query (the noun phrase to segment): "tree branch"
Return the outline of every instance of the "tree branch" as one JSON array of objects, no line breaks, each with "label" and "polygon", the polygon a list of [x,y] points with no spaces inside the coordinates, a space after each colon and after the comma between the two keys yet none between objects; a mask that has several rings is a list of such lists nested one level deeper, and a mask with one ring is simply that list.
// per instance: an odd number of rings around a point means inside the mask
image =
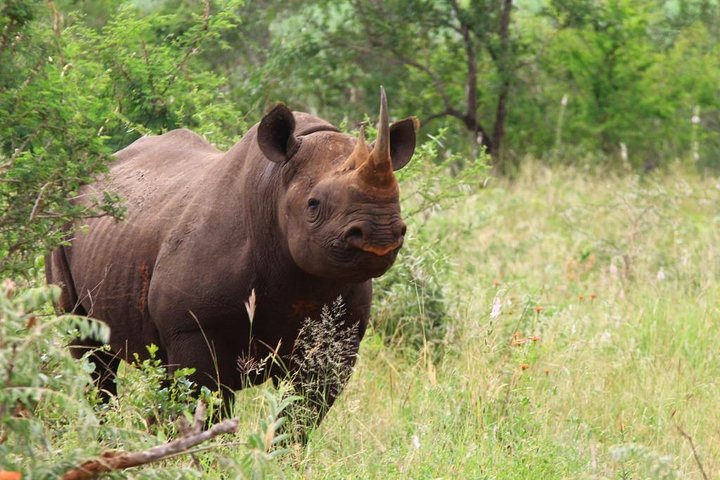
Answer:
[{"label": "tree branch", "polygon": [[451,115],[462,119],[462,113],[454,108],[444,83],[438,75],[428,67],[412,59],[406,57],[399,51],[393,48],[389,48],[392,54],[402,63],[408,66],[416,69],[426,74],[433,83],[438,94],[442,100],[447,112]]},{"label": "tree branch", "polygon": [[29,224],[35,219],[42,204],[45,191],[47,187],[51,185],[51,182],[46,182],[41,188],[37,196],[35,201],[30,215],[28,221]]},{"label": "tree branch", "polygon": [[[445,84],[440,76],[430,68],[413,59],[406,56],[393,45],[383,41],[383,36],[374,32],[368,22],[362,22],[362,26],[366,37],[373,46],[375,50],[380,52],[388,50],[399,63],[413,68],[423,73],[429,77],[442,101],[445,108],[445,112],[449,112],[448,114],[456,117],[462,119],[462,114],[455,108],[446,88]],[[359,3],[355,5],[360,14],[358,18],[367,18],[369,15],[362,5]],[[377,6],[382,14],[382,1]]]},{"label": "tree branch", "polygon": [[228,419],[216,424],[206,431],[201,431],[202,418],[205,407],[203,402],[199,402],[195,415],[194,424],[189,432],[176,440],[138,452],[118,452],[112,451],[103,453],[100,458],[89,460],[65,473],[60,479],[65,480],[79,480],[95,478],[99,474],[115,470],[125,469],[158,461],[171,456],[187,452],[191,448],[201,443],[223,434],[236,432],[238,425],[238,419]]},{"label": "tree branch", "polygon": [[458,116],[453,111],[445,110],[440,112],[427,116],[422,119],[424,125],[426,125],[430,122],[439,118],[448,116],[452,116],[463,120],[462,115]]}]

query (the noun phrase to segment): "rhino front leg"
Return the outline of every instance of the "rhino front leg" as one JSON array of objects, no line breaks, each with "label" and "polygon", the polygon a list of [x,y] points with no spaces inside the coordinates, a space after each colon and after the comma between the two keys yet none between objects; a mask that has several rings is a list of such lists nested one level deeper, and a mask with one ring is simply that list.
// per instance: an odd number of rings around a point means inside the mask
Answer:
[{"label": "rhino front leg", "polygon": [[179,368],[193,368],[195,372],[188,377],[198,387],[198,393],[203,386],[212,391],[219,391],[223,402],[221,411],[217,412],[219,417],[229,416],[232,412],[235,395],[235,387],[233,381],[235,362],[231,360],[223,346],[223,342],[210,333],[197,331],[173,335],[166,345],[168,368],[170,374]]},{"label": "rhino front leg", "polygon": [[300,401],[291,405],[286,414],[288,421],[288,431],[296,442],[306,443],[308,434],[319,425],[350,379],[357,356],[361,336],[356,325],[351,327],[337,328],[332,336],[312,334],[305,329],[302,333],[306,334],[307,338],[299,337],[297,351],[293,356],[291,378],[295,393],[301,397]]}]

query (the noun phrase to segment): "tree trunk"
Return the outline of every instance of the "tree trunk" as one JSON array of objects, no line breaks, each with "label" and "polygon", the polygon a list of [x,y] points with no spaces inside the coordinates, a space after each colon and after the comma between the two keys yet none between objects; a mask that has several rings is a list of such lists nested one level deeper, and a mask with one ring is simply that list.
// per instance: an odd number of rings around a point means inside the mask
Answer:
[{"label": "tree trunk", "polygon": [[492,139],[491,142],[494,148],[492,153],[493,165],[493,171],[498,174],[503,173],[505,169],[503,160],[502,149],[505,133],[505,126],[507,114],[507,103],[510,95],[512,62],[510,56],[509,39],[509,27],[511,19],[512,0],[504,0],[500,17],[499,28],[500,47],[499,54],[496,59],[496,66],[500,79],[500,87],[498,93]]},{"label": "tree trunk", "polygon": [[466,127],[472,136],[472,155],[476,159],[481,145],[488,154],[492,155],[494,150],[493,140],[483,128],[477,118],[478,100],[478,82],[477,61],[475,44],[471,34],[471,27],[466,21],[457,2],[453,0],[451,4],[455,12],[460,25],[459,30],[462,36],[466,56],[467,72],[465,89],[466,97],[466,110],[462,119]]}]

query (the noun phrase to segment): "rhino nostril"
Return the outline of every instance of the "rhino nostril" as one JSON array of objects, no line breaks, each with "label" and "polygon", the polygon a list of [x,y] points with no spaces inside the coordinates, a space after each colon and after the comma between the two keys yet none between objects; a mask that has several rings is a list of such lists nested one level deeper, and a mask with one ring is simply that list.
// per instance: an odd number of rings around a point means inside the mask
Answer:
[{"label": "rhino nostril", "polygon": [[403,222],[397,222],[392,228],[393,235],[394,235],[397,240],[398,241],[402,241],[404,237],[407,230],[406,224]]},{"label": "rhino nostril", "polygon": [[345,234],[344,239],[348,242],[354,244],[361,244],[364,240],[364,234],[362,228],[355,226],[357,227],[350,227]]}]

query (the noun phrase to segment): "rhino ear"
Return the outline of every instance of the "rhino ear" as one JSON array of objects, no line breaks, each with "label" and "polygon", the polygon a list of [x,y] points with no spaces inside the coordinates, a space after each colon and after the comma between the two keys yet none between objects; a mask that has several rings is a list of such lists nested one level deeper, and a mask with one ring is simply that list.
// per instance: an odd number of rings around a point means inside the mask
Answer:
[{"label": "rhino ear", "polygon": [[268,113],[263,118],[258,126],[257,137],[258,146],[265,156],[271,161],[277,163],[283,163],[290,159],[298,149],[300,145],[300,141],[294,136],[295,124],[294,116],[291,111],[283,104],[279,103]]},{"label": "rhino ear", "polygon": [[389,131],[390,135],[390,147],[393,170],[398,170],[404,167],[411,159],[416,145],[416,131],[419,127],[419,120],[415,117],[410,117],[391,124]]}]

